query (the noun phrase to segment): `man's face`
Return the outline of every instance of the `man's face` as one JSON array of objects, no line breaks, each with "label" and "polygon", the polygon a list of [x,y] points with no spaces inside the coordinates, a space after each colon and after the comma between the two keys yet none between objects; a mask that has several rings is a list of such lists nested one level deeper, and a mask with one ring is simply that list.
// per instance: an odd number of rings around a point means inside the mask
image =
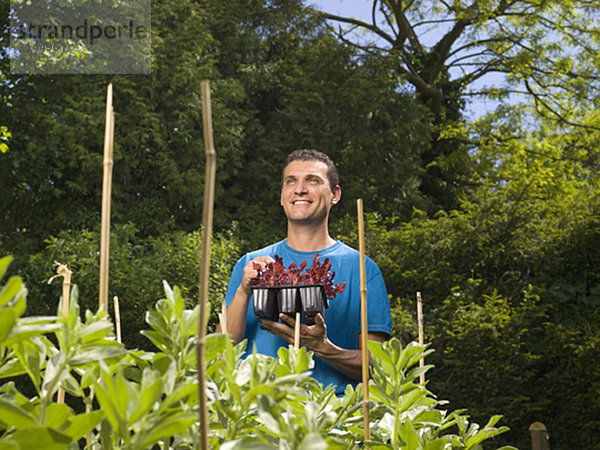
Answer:
[{"label": "man's face", "polygon": [[287,217],[290,222],[311,224],[326,221],[330,208],[340,200],[341,192],[339,186],[335,186],[332,191],[327,176],[327,164],[314,160],[294,160],[284,169],[281,197],[281,204]]}]

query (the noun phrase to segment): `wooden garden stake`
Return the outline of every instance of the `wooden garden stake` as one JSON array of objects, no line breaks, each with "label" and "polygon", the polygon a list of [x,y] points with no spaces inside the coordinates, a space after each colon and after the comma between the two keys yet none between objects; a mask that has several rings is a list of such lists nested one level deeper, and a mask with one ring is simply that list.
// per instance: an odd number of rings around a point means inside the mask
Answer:
[{"label": "wooden garden stake", "polygon": [[221,313],[218,314],[219,317],[220,327],[223,334],[228,334],[227,322],[226,309],[226,305],[225,301],[222,301],[221,308]]},{"label": "wooden garden stake", "polygon": [[216,168],[216,154],[213,141],[211,104],[209,82],[204,80],[201,84],[203,128],[206,161],[205,176],[205,186],[203,204],[203,228],[202,251],[200,266],[200,296],[199,301],[200,305],[198,339],[196,347],[197,353],[199,396],[200,443],[203,450],[208,449],[208,414],[206,394],[206,380],[205,353],[207,318],[207,313],[211,238],[213,217],[214,191]]},{"label": "wooden garden stake", "polygon": [[103,178],[102,199],[101,222],[100,264],[99,289],[99,308],[104,308],[105,313],[108,313],[108,284],[109,262],[110,219],[110,210],[112,178],[113,158],[114,126],[114,113],[112,103],[112,84],[109,84],[107,89],[106,112],[104,148],[103,171]]},{"label": "wooden garden stake", "polygon": [[[62,294],[61,309],[63,316],[67,317],[69,312],[69,304],[70,294],[71,278],[72,272],[68,269],[66,265],[61,264],[55,261],[55,263],[58,267],[57,268],[57,274],[53,276],[48,280],[48,284],[51,284],[54,279],[63,276],[62,290]],[[57,393],[57,403],[64,403],[65,396],[65,392],[63,388],[59,386]]]},{"label": "wooden garden stake", "polygon": [[360,271],[361,316],[361,336],[362,360],[363,405],[364,427],[364,438],[365,442],[370,440],[369,403],[369,358],[368,343],[367,310],[367,294],[366,277],[365,254],[364,229],[363,204],[362,199],[357,199],[358,230],[359,235]]},{"label": "wooden garden stake", "polygon": [[[424,342],[423,321],[422,302],[421,293],[417,291],[416,295],[417,299],[417,313],[418,323],[419,345],[423,348]],[[424,373],[420,375],[420,383],[423,384],[425,383],[425,375]],[[424,367],[425,363],[424,358],[421,358],[419,362],[419,367]]]},{"label": "wooden garden stake", "polygon": [[294,339],[294,346],[297,350],[299,348],[300,334],[300,312],[296,312],[295,317]]},{"label": "wooden garden stake", "polygon": [[115,317],[115,321],[116,333],[117,342],[122,343],[121,334],[120,312],[118,297],[114,295],[113,300]]}]

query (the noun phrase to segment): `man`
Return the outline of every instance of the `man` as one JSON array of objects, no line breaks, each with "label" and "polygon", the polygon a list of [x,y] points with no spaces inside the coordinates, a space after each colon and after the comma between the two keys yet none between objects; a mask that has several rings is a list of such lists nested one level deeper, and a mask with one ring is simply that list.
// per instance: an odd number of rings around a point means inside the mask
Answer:
[{"label": "man", "polygon": [[[359,252],[330,237],[328,230],[330,208],[340,201],[341,194],[336,167],[327,155],[315,150],[298,150],[289,155],[283,170],[280,202],[287,217],[287,239],[260,250],[247,254],[239,260],[234,268],[226,297],[228,330],[236,343],[248,338],[248,352],[255,344],[258,353],[275,356],[279,347],[293,344],[295,319],[283,314],[279,315],[283,323],[266,320],[258,322],[253,312],[251,297],[252,280],[258,275],[253,263],[259,263],[263,267],[277,255],[281,257],[286,267],[293,261],[299,266],[305,259],[310,267],[314,254],[319,253],[320,260],[331,259],[331,269],[335,274],[334,283],[347,282],[344,292],[331,301],[324,317],[317,313],[314,325],[309,326],[302,324],[300,330],[300,345],[314,352],[315,357],[314,377],[326,386],[332,384],[336,386],[336,393],[343,393],[348,383],[355,384],[361,378],[362,368],[361,348]],[[367,257],[368,339],[382,342],[389,337],[391,330],[391,319],[389,302],[383,278],[378,266]]]}]

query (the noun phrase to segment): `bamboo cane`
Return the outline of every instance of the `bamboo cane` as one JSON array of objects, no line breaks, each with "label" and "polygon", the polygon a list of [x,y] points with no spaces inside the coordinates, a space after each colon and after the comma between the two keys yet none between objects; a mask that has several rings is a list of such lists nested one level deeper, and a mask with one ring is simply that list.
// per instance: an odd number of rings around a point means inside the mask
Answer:
[{"label": "bamboo cane", "polygon": [[[48,280],[48,284],[51,284],[54,279],[58,277],[63,277],[62,289],[62,293],[61,310],[64,317],[67,317],[69,312],[69,304],[70,296],[71,278],[72,272],[68,269],[66,265],[61,264],[56,261],[55,260],[55,264],[57,264],[57,274],[53,276]],[[59,386],[57,393],[57,403],[64,403],[65,397],[65,392],[63,388]]]},{"label": "bamboo cane", "polygon": [[294,338],[294,346],[297,350],[299,348],[300,334],[300,312],[296,312],[295,317]]},{"label": "bamboo cane", "polygon": [[225,301],[222,301],[221,308],[221,313],[218,314],[221,331],[224,334],[228,334],[227,321],[226,309],[226,305]]},{"label": "bamboo cane", "polygon": [[[423,348],[424,342],[423,321],[422,302],[421,293],[418,291],[416,295],[417,299],[417,310],[418,322],[419,344]],[[424,373],[420,375],[420,383],[423,384],[425,383],[425,375]],[[424,358],[421,358],[419,362],[419,367],[424,367],[425,363]]]},{"label": "bamboo cane", "polygon": [[209,81],[201,82],[203,129],[206,161],[204,198],[203,203],[203,236],[200,275],[200,307],[198,336],[196,349],[197,353],[199,396],[200,441],[202,450],[208,449],[208,413],[206,396],[205,363],[205,353],[209,275],[211,234],[212,230],[215,176],[216,172],[216,154],[213,141],[211,103]]},{"label": "bamboo cane", "polygon": [[362,199],[357,199],[358,230],[359,234],[360,270],[361,317],[361,337],[362,359],[363,404],[364,428],[364,438],[365,442],[370,440],[369,403],[369,359],[368,342],[367,313],[367,296],[366,275],[365,256],[363,204]]},{"label": "bamboo cane", "polygon": [[99,296],[99,308],[104,308],[105,313],[108,313],[108,285],[109,263],[110,220],[110,210],[112,178],[113,156],[114,128],[114,113],[112,103],[112,84],[109,83],[107,90],[105,131],[103,169],[102,207],[101,214],[101,232],[100,255]]},{"label": "bamboo cane", "polygon": [[121,331],[120,312],[119,301],[117,296],[114,296],[113,299],[115,317],[115,321],[116,333],[117,342],[121,343],[122,341],[121,335]]}]

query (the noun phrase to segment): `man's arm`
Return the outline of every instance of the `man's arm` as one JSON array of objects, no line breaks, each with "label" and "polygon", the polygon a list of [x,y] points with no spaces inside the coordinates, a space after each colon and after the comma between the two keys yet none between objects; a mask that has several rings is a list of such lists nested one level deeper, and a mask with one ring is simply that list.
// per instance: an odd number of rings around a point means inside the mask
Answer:
[{"label": "man's arm", "polygon": [[[242,280],[236,292],[234,297],[228,306],[226,312],[228,333],[232,335],[232,339],[235,345],[242,341],[244,337],[246,328],[246,322],[247,312],[251,295],[251,282],[258,274],[256,269],[254,269],[253,263],[258,263],[263,266],[274,260],[270,257],[266,256],[255,258],[246,264],[243,270]],[[220,323],[216,330],[217,334],[222,332]]]},{"label": "man's arm", "polygon": [[[336,345],[328,339],[325,324],[321,314],[317,314],[315,318],[315,324],[310,326],[300,324],[300,345],[314,352],[314,354],[345,375],[356,380],[360,380],[362,376],[362,355],[360,333],[358,336],[358,343],[359,349],[355,350],[351,349],[345,349]],[[285,321],[288,325],[283,324],[267,320],[262,320],[261,324],[269,332],[282,338],[291,344],[294,344],[294,333],[295,319],[290,317],[285,314],[281,314],[280,318]],[[387,334],[379,332],[369,332],[367,338],[374,341],[383,342],[387,339]]]}]

